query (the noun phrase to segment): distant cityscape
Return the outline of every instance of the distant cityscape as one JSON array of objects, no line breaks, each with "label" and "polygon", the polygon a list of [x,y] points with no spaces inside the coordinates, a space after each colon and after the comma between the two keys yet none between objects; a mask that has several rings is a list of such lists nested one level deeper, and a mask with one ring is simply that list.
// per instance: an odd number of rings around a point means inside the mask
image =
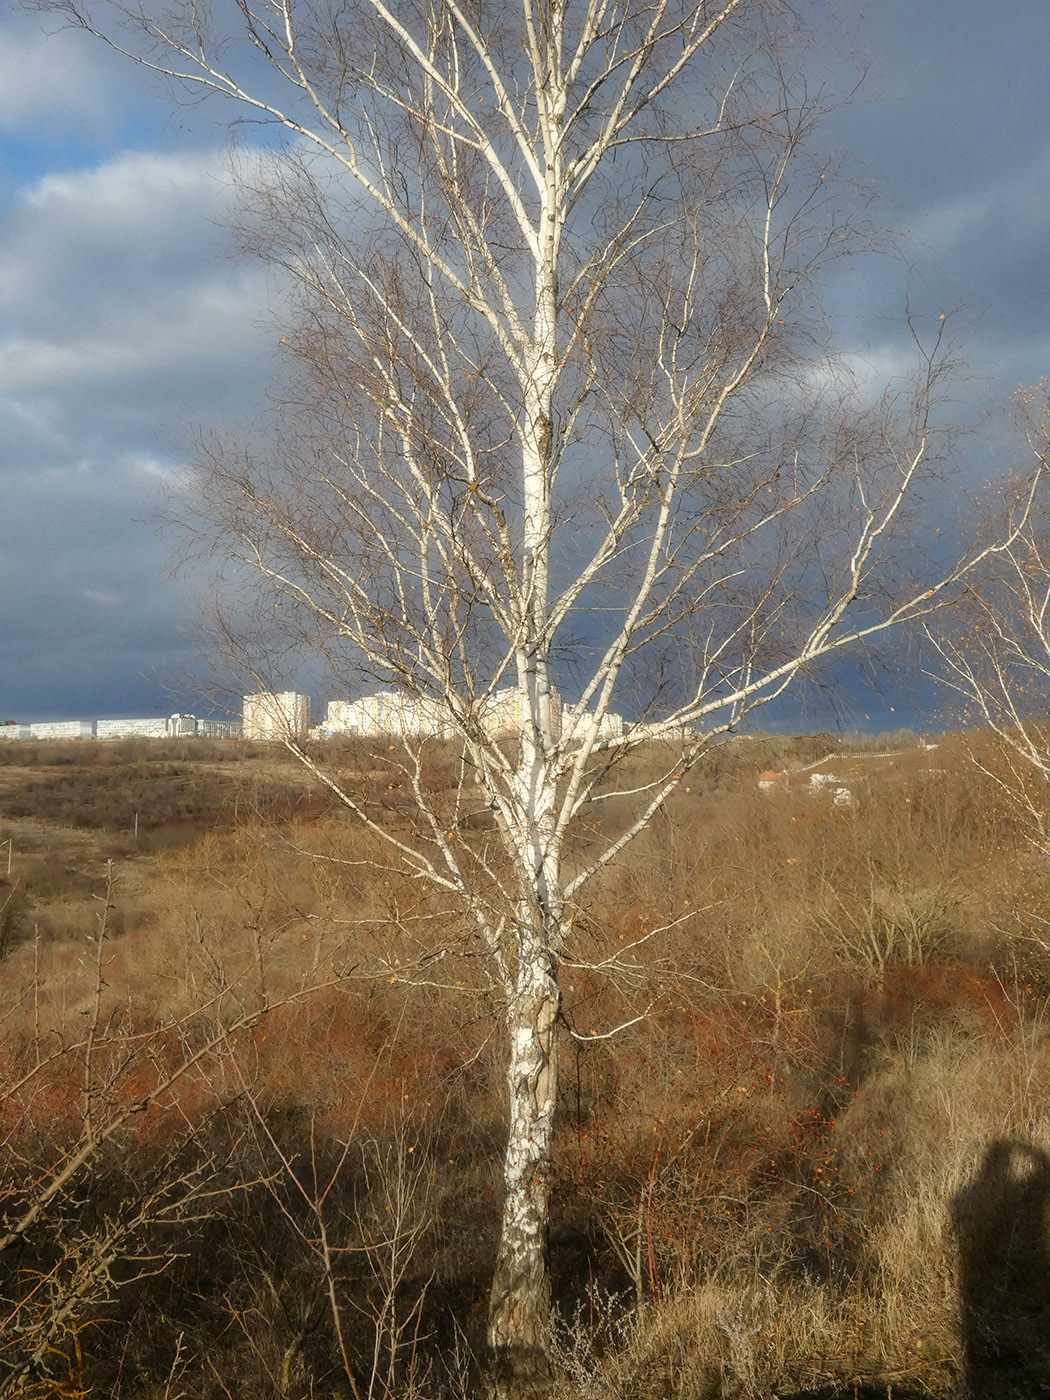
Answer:
[{"label": "distant cityscape", "polygon": [[0,740],[75,740],[96,739],[103,740],[136,738],[153,739],[192,737],[230,739],[242,737],[242,726],[240,720],[230,719],[224,720],[200,719],[190,714],[175,714],[167,717],[147,718],[53,721],[24,723],[12,721],[0,722]]},{"label": "distant cityscape", "polygon": [[[165,717],[0,723],[0,740],[89,740],[197,738],[272,741],[360,737],[365,738],[412,737],[453,738],[454,728],[447,714],[436,700],[388,689],[354,699],[328,700],[324,719],[311,725],[310,697],[296,692],[261,692],[243,697],[242,718],[200,719],[189,713],[176,713]],[[490,694],[480,707],[479,724],[492,738],[520,732],[524,714],[521,692],[515,687],[506,687]],[[603,739],[618,738],[625,732],[623,716],[611,713],[603,719],[598,736]],[[553,739],[561,738],[563,709],[561,697],[552,688],[550,714]],[[635,725],[636,732],[647,727]]]}]

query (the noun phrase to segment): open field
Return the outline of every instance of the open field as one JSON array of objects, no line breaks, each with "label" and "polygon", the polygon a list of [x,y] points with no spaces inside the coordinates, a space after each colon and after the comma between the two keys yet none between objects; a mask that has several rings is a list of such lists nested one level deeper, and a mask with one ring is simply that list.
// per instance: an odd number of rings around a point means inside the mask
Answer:
[{"label": "open field", "polygon": [[[552,1242],[565,1396],[710,1400],[789,1396],[1029,1396],[1050,1385],[1050,1046],[1049,872],[1000,787],[975,767],[963,740],[854,747],[831,738],[732,741],[717,752],[578,911],[562,977],[566,1025]],[[277,748],[178,743],[10,745],[0,750],[0,1193],[0,1397],[421,1397],[474,1394],[496,1231],[504,1114],[499,1006],[440,894],[387,868],[381,850]],[[338,759],[370,815],[397,828],[408,800],[382,752],[348,746]],[[437,920],[462,955],[426,962],[426,932]],[[438,750],[424,776],[436,793],[452,782],[455,756]],[[484,850],[486,814],[460,802],[457,818]],[[598,1033],[638,1015],[621,1035],[582,1044],[567,1032]],[[613,797],[592,818],[616,826]]]}]

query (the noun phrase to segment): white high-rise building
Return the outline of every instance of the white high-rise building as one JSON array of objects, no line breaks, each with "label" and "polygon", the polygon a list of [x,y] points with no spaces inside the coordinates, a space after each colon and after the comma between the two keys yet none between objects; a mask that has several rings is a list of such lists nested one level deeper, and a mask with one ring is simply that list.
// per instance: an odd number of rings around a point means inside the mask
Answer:
[{"label": "white high-rise building", "polygon": [[253,740],[265,740],[306,739],[309,727],[310,697],[295,692],[263,693],[243,697],[243,738]]},{"label": "white high-rise building", "polygon": [[[520,689],[516,686],[502,688],[495,692],[485,709],[484,726],[493,737],[519,735],[527,716],[527,705]],[[560,739],[562,726],[562,703],[560,695],[555,688],[550,687],[551,739]]]},{"label": "white high-rise building", "polygon": [[609,711],[602,719],[598,728],[598,740],[605,740],[622,738],[624,731],[624,721],[622,716],[615,712]]},{"label": "white high-rise building", "polygon": [[371,738],[394,735],[400,737],[421,736],[451,738],[452,730],[439,704],[428,697],[417,698],[399,691],[381,691],[354,701],[329,701],[327,708],[327,716],[324,728],[330,735],[345,734]]},{"label": "white high-rise building", "polygon": [[[336,700],[328,702],[326,719],[318,733],[329,736],[344,734],[368,738],[421,736],[450,739],[454,731],[445,711],[438,701],[428,697],[417,698],[400,691],[391,690],[377,692],[352,701]],[[517,735],[520,731],[527,711],[518,687],[507,687],[495,692],[485,704],[482,723],[492,736]],[[562,723],[562,703],[560,694],[551,688],[551,714],[552,738],[560,738]]]}]

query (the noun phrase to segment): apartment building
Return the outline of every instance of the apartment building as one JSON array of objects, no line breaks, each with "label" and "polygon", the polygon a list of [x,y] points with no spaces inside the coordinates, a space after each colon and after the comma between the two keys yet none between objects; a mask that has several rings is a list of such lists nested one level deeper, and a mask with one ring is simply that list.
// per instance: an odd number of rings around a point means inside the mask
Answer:
[{"label": "apartment building", "polygon": [[82,720],[72,720],[70,721],[44,722],[35,722],[29,725],[30,738],[37,739],[89,739],[94,737],[94,726],[92,721]]},{"label": "apartment building", "polygon": [[218,720],[202,719],[197,721],[196,733],[198,737],[208,739],[238,739],[242,737],[242,722],[235,720]]},{"label": "apartment building", "polygon": [[[353,700],[328,701],[326,719],[315,731],[317,738],[348,734],[371,739],[390,736],[452,738],[454,731],[443,706],[431,698],[411,696],[401,691],[387,690]],[[484,705],[483,725],[493,737],[511,736],[520,732],[527,711],[517,687],[506,687],[495,692]],[[556,690],[551,691],[551,722],[554,739],[560,737],[562,720],[562,701]]]},{"label": "apartment building", "polygon": [[621,714],[610,711],[603,717],[598,726],[597,737],[599,741],[615,740],[623,737],[624,729],[624,720]]},{"label": "apartment building", "polygon": [[124,719],[98,720],[96,726],[96,737],[100,740],[139,738],[163,738],[168,736],[168,722],[163,718],[137,718],[135,719]]},{"label": "apartment building", "polygon": [[371,738],[392,735],[400,737],[425,736],[440,738],[451,738],[452,729],[441,706],[431,698],[411,696],[401,691],[390,690],[377,692],[353,701],[328,701],[326,720],[321,731],[327,735],[354,735]]},{"label": "apartment building", "polygon": [[[484,724],[487,731],[496,738],[519,734],[527,717],[527,706],[525,698],[517,685],[496,690],[485,709]],[[560,740],[562,728],[562,700],[557,690],[552,687],[550,693],[551,739]]]},{"label": "apartment building", "polygon": [[265,740],[306,739],[310,722],[310,697],[294,692],[269,693],[263,692],[243,697],[242,733],[245,739]]}]

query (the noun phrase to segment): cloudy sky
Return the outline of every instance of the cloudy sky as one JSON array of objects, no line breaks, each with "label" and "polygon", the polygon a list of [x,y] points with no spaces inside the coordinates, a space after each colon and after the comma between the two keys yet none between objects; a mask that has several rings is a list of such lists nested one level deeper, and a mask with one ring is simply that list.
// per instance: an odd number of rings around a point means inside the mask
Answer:
[{"label": "cloudy sky", "polygon": [[[192,615],[192,581],[170,579],[173,542],[156,523],[163,496],[198,425],[250,420],[273,368],[274,332],[265,322],[271,287],[264,272],[231,257],[222,221],[233,196],[225,174],[224,135],[204,114],[173,110],[149,80],[82,34],[44,32],[37,18],[5,10],[0,22],[0,720],[161,714],[176,706],[206,708],[187,685],[199,662],[182,629]],[[959,392],[966,418],[988,422],[968,443],[970,473],[1002,453],[1003,435],[995,417],[1017,385],[1050,372],[1050,106],[1045,79],[1050,52],[1050,4],[1045,0],[1010,0],[993,12],[985,0],[843,0],[835,7],[869,73],[855,103],[832,120],[830,135],[855,173],[879,192],[882,220],[900,233],[896,256],[852,271],[830,290],[837,331],[853,355],[876,368],[896,362],[904,304],[931,320],[948,310],[970,374]]]}]

